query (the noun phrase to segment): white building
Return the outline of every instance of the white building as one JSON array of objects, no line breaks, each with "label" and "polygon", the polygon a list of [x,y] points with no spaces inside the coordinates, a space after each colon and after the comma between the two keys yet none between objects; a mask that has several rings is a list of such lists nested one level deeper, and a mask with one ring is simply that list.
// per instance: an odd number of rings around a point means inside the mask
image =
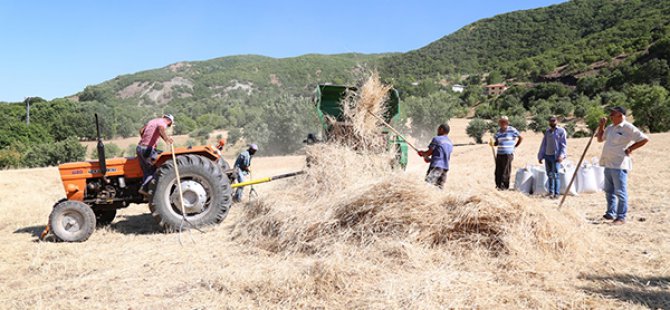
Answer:
[{"label": "white building", "polygon": [[457,84],[455,84],[451,86],[451,90],[454,92],[460,93],[464,92],[465,87],[463,85]]}]

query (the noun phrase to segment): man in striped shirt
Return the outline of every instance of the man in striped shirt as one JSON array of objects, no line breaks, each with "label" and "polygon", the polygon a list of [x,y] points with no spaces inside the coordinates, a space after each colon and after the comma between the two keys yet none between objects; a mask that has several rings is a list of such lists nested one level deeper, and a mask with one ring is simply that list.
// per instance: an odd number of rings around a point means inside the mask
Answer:
[{"label": "man in striped shirt", "polygon": [[509,120],[507,116],[501,116],[498,122],[500,127],[494,136],[494,144],[497,148],[495,178],[496,188],[500,190],[505,190],[509,189],[509,183],[511,172],[511,166],[514,156],[514,151],[522,142],[523,138],[517,129],[509,125]]}]

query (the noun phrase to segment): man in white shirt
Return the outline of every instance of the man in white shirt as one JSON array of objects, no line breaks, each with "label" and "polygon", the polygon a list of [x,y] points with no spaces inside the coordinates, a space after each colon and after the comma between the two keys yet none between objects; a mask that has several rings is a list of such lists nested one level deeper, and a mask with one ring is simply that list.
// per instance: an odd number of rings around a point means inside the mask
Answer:
[{"label": "man in white shirt", "polygon": [[627,204],[627,175],[632,168],[631,153],[637,149],[643,146],[649,141],[648,137],[633,125],[625,120],[626,109],[622,107],[615,107],[610,109],[610,118],[613,123],[606,128],[607,118],[601,118],[596,135],[598,142],[605,142],[600,160],[600,165],[605,167],[605,189],[607,204],[607,210],[604,218],[610,220],[614,219],[613,224],[620,225],[625,224],[628,205]]}]

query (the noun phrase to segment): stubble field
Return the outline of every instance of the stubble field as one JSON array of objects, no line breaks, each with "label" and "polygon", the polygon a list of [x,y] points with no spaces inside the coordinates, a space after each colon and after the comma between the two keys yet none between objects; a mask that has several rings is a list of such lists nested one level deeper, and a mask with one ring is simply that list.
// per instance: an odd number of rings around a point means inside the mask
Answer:
[{"label": "stubble field", "polygon": [[[149,309],[294,308],[622,308],[670,308],[670,220],[667,198],[670,193],[670,167],[666,158],[670,150],[670,134],[653,134],[648,145],[634,153],[634,168],[629,177],[630,210],[628,224],[614,227],[600,220],[605,208],[603,193],[570,197],[559,211],[557,201],[525,196],[513,191],[498,192],[493,189],[493,161],[489,145],[468,145],[455,147],[445,192],[438,192],[421,182],[427,166],[413,153],[408,171],[377,175],[362,168],[340,168],[352,185],[325,189],[322,197],[318,197],[319,184],[310,187],[311,178],[297,179],[256,186],[261,198],[254,202],[234,205],[224,223],[201,232],[162,234],[144,205],[133,205],[119,212],[111,227],[99,229],[84,243],[36,242],[54,203],[64,196],[56,168],[0,171],[0,308],[74,309],[95,308]],[[305,156],[255,157],[252,167],[256,178],[304,169]],[[534,163],[541,136],[526,132],[526,139],[515,155],[514,169]],[[467,120],[451,120],[454,144],[471,143],[464,133]],[[568,140],[570,158],[576,162],[588,139]],[[599,157],[602,145],[594,143],[586,158]]]}]

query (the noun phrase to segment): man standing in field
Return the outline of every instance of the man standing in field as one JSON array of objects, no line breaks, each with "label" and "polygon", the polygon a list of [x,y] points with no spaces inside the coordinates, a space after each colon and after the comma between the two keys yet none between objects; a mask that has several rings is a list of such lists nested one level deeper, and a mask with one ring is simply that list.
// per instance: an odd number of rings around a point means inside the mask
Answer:
[{"label": "man standing in field", "polygon": [[559,170],[562,161],[567,157],[566,150],[567,141],[566,140],[566,133],[565,129],[557,125],[557,118],[553,116],[548,119],[549,123],[549,127],[545,132],[538,154],[538,160],[541,165],[544,161],[546,172],[548,179],[548,188],[549,196],[553,199],[560,197],[560,182],[558,170]]},{"label": "man standing in field", "polygon": [[605,167],[605,190],[607,205],[607,210],[603,217],[608,220],[614,219],[613,224],[618,225],[625,224],[628,206],[627,203],[628,198],[627,191],[627,176],[632,167],[631,153],[644,145],[650,140],[640,130],[630,123],[625,120],[626,109],[622,107],[615,107],[610,109],[610,118],[613,123],[606,128],[607,118],[601,118],[596,135],[599,142],[605,142],[600,160],[600,165]]},{"label": "man standing in field", "polygon": [[453,144],[448,135],[450,131],[450,127],[446,124],[440,124],[437,130],[437,135],[431,140],[427,151],[419,151],[418,154],[430,163],[425,179],[427,183],[434,185],[442,189],[447,178],[447,174],[449,170],[449,166],[450,156],[453,150]]},{"label": "man standing in field", "polygon": [[166,134],[166,129],[172,125],[174,121],[174,117],[170,114],[167,114],[162,117],[151,120],[144,125],[140,130],[140,134],[141,138],[136,149],[136,153],[140,163],[141,168],[143,172],[143,182],[138,192],[143,195],[148,196],[147,186],[152,179],[156,169],[153,164],[156,159],[159,152],[156,149],[159,136],[168,144],[173,144],[173,139]]},{"label": "man standing in field", "polygon": [[494,136],[494,144],[497,148],[495,175],[496,188],[500,190],[505,190],[509,189],[509,183],[511,172],[511,166],[514,156],[514,151],[522,142],[523,138],[517,129],[509,125],[509,120],[507,116],[501,116],[498,122],[499,126],[499,129]]},{"label": "man standing in field", "polygon": [[[247,179],[251,172],[250,167],[252,158],[258,150],[258,146],[255,144],[250,144],[248,149],[239,154],[234,164],[234,168],[238,171],[237,176],[237,182],[239,183],[243,182]],[[237,188],[233,198],[235,202],[240,202],[242,199],[244,190],[243,187]]]}]

